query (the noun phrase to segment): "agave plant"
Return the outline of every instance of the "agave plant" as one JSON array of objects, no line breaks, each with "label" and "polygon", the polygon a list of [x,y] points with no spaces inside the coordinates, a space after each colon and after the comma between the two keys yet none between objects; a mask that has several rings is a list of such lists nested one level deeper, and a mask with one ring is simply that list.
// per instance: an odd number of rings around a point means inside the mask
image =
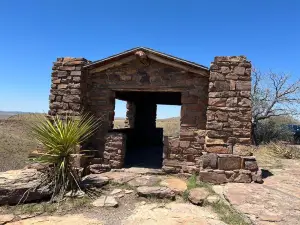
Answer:
[{"label": "agave plant", "polygon": [[43,145],[45,150],[41,157],[36,159],[37,161],[50,164],[52,167],[46,174],[47,179],[44,180],[48,186],[52,189],[52,200],[62,199],[67,191],[75,192],[81,189],[81,179],[80,172],[72,166],[72,161],[71,154],[76,153],[77,147],[94,134],[99,124],[99,120],[95,119],[95,117],[89,114],[83,114],[75,119],[72,117],[67,115],[62,118],[58,116],[52,116],[48,117],[46,116],[38,117],[36,122],[31,124],[32,133],[35,139]]}]

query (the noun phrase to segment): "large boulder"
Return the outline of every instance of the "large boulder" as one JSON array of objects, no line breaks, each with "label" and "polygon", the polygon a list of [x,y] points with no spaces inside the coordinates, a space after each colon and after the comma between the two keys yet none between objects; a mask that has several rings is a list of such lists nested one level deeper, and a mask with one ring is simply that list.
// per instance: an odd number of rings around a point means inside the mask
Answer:
[{"label": "large boulder", "polygon": [[41,182],[42,177],[42,173],[34,169],[24,169],[22,170],[13,170],[0,173],[0,205],[10,204],[16,204],[20,202],[30,202],[38,200],[49,197],[51,194],[50,190],[39,186]]}]

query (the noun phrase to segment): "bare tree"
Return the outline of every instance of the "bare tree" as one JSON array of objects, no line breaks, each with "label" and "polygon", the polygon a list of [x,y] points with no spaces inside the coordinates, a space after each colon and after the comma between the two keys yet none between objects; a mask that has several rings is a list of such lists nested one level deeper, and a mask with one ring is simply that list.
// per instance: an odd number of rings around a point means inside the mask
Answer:
[{"label": "bare tree", "polygon": [[300,114],[300,79],[292,82],[290,75],[283,73],[274,73],[271,71],[267,73],[262,74],[259,70],[253,69],[252,74],[252,89],[251,93],[252,103],[252,114],[253,130],[252,128],[253,139],[256,145],[255,139],[256,141],[254,129],[256,125],[259,121],[273,117],[284,116],[294,116]]}]

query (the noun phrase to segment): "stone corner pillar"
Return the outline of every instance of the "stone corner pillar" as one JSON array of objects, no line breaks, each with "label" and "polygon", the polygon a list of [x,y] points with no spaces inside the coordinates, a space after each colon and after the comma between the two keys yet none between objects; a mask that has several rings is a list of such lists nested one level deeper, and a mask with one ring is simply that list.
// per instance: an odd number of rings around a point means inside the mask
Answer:
[{"label": "stone corner pillar", "polygon": [[203,181],[217,184],[231,182],[249,183],[253,181],[259,183],[263,182],[261,176],[261,172],[258,167],[254,156],[247,152],[248,148],[251,144],[251,94],[251,63],[243,56],[233,56],[229,57],[215,57],[215,59],[211,64],[209,82],[209,94],[207,114],[206,134],[205,143],[205,151],[201,157],[200,164],[200,180]]},{"label": "stone corner pillar", "polygon": [[215,57],[215,61],[211,63],[209,82],[209,97],[207,115],[207,122],[206,127],[207,131],[206,140],[206,152],[223,153],[232,153],[233,146],[238,145],[251,145],[251,100],[250,96],[251,92],[251,63],[243,56],[232,56],[230,57]]},{"label": "stone corner pillar", "polygon": [[52,72],[51,87],[49,99],[50,103],[48,104],[50,109],[48,113],[50,115],[65,115],[66,113],[69,115],[79,115],[80,112],[84,107],[86,88],[86,75],[83,67],[90,62],[83,58],[76,58],[66,57],[64,58],[59,58],[53,63]]}]

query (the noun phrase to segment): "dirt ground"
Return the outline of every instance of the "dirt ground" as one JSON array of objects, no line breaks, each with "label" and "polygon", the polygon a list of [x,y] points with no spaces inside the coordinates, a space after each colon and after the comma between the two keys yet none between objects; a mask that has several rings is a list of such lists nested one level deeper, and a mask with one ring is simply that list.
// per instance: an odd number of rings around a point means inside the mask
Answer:
[{"label": "dirt ground", "polygon": [[[264,184],[252,184],[235,183],[213,186],[213,190],[229,205],[247,219],[241,223],[237,222],[227,223],[222,220],[223,214],[214,210],[212,206],[208,205],[204,207],[195,206],[185,200],[181,197],[177,196],[175,201],[138,197],[135,192],[129,194],[117,199],[120,207],[114,208],[91,207],[90,203],[79,205],[62,212],[55,210],[51,213],[47,213],[7,224],[16,225],[39,224],[70,224],[75,225],[80,223],[80,225],[91,224],[116,225],[133,225],[137,224],[146,225],[158,224],[169,225],[195,224],[220,225],[226,224],[235,225],[247,224],[268,225],[295,225],[300,224],[300,160],[278,159],[275,165],[266,164],[264,167],[262,160],[261,162],[264,173]],[[6,214],[6,218],[13,212],[11,207],[1,211],[2,217]],[[104,193],[108,193],[116,187],[112,186],[104,189]],[[126,183],[116,188],[128,188]],[[23,213],[18,215],[25,218],[26,214],[26,209]],[[33,210],[33,215],[38,211]]]}]

